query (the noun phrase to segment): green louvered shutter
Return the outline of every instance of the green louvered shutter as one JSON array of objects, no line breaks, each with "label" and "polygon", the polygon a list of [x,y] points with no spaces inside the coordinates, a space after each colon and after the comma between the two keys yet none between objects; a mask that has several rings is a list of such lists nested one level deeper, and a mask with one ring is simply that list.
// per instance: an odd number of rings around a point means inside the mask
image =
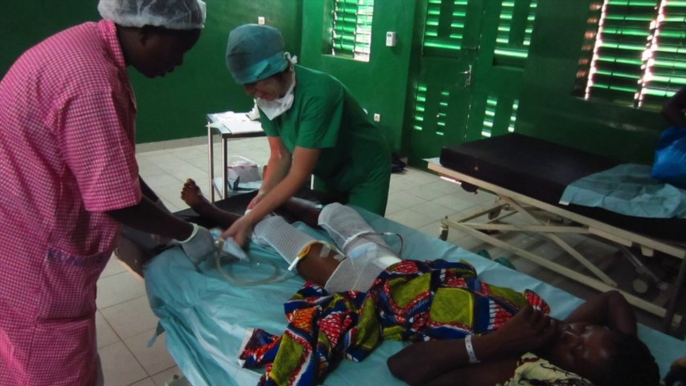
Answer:
[{"label": "green louvered shutter", "polygon": [[495,48],[495,65],[509,65],[522,67],[525,63],[527,58],[536,14],[537,4],[537,0],[509,0],[503,2],[499,22]]},{"label": "green louvered shutter", "polygon": [[427,89],[426,85],[421,84],[417,86],[415,101],[414,124],[413,126],[414,130],[423,131],[425,117],[426,107],[426,101]]},{"label": "green louvered shutter", "polygon": [[332,55],[346,57],[361,61],[369,62],[371,52],[371,41],[374,0],[334,0],[332,23]]},{"label": "green louvered shutter", "polygon": [[443,56],[458,56],[462,46],[462,41],[464,33],[468,0],[441,1],[442,0],[429,0],[428,3],[424,37],[423,49],[425,54],[433,54]]},{"label": "green louvered shutter", "polygon": [[658,9],[656,25],[653,31],[653,40],[649,50],[645,54],[647,60],[646,69],[638,102],[639,106],[661,106],[682,87],[686,86],[686,1],[662,0]]},{"label": "green louvered shutter", "polygon": [[658,0],[606,0],[602,6],[599,19],[599,24],[594,51],[585,91],[585,98],[595,97],[634,106],[638,105],[637,99],[644,68],[644,52],[649,48],[651,40],[651,24],[654,20]]}]

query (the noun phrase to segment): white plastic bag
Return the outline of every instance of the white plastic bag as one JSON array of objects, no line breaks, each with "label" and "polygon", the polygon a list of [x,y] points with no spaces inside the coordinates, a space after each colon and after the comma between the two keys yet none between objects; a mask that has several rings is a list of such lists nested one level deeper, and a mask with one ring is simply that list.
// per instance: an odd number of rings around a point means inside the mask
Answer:
[{"label": "white plastic bag", "polygon": [[227,167],[227,173],[228,185],[231,190],[238,190],[240,185],[240,189],[259,189],[262,180],[259,165],[253,161],[243,156],[232,156]]}]

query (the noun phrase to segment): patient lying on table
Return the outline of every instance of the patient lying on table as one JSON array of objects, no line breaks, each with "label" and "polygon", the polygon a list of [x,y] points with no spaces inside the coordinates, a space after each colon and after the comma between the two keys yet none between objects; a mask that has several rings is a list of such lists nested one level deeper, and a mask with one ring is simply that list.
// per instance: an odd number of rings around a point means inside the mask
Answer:
[{"label": "patient lying on table", "polygon": [[[318,223],[329,232],[339,249],[327,252],[328,246],[303,234],[278,217],[267,218],[256,226],[254,239],[271,246],[290,262],[297,261],[298,272],[309,282],[285,306],[289,325],[283,335],[277,336],[256,329],[244,344],[240,357],[246,367],[268,366],[261,383],[277,385],[287,384],[310,385],[321,383],[343,358],[360,361],[366,358],[385,338],[418,342],[404,349],[389,359],[389,368],[395,376],[413,385],[556,385],[658,385],[659,369],[647,348],[636,336],[636,322],[631,307],[619,293],[611,292],[600,295],[581,306],[563,322],[547,317],[549,306],[532,291],[520,293],[508,288],[494,286],[480,281],[471,265],[440,260],[423,262],[399,259],[353,209],[336,203],[323,208]],[[184,200],[200,214],[208,215],[215,209],[194,207],[193,199],[201,196],[194,183],[184,186]]]}]

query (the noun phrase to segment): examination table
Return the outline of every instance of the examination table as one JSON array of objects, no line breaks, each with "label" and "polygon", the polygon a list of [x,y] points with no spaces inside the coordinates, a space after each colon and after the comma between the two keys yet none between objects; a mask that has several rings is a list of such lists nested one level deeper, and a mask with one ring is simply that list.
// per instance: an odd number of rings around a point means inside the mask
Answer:
[{"label": "examination table", "polygon": [[[249,329],[260,328],[272,333],[281,334],[287,325],[282,305],[305,283],[299,276],[289,275],[282,281],[251,286],[230,284],[217,268],[215,259],[207,260],[196,269],[178,246],[164,251],[143,265],[146,288],[151,307],[160,320],[160,331],[164,330],[168,350],[188,380],[195,386],[214,385],[256,385],[262,370],[242,369],[237,358],[239,349]],[[531,289],[543,297],[551,306],[553,317],[563,318],[581,303],[579,299],[549,285],[441,240],[361,209],[356,208],[367,222],[378,232],[398,232],[406,242],[402,258],[422,260],[442,258],[451,261],[465,260],[474,265],[481,279],[487,282],[520,290]],[[325,385],[403,385],[388,372],[386,359],[400,350],[406,343],[385,340],[364,362],[356,363],[345,360],[325,381]],[[686,354],[686,343],[644,326],[639,326],[640,336],[649,347],[659,364],[663,377],[672,361]],[[288,265],[281,257],[254,244],[248,244],[248,255],[262,260],[259,278],[264,278],[264,272],[276,265],[283,273]],[[242,265],[223,262],[222,267],[236,277],[248,281],[256,278],[256,273]],[[232,202],[219,202],[219,206],[240,213],[252,196],[247,195]],[[295,223],[302,230],[325,239],[325,233],[308,227],[301,223]],[[183,218],[198,219],[190,209],[179,213]],[[398,241],[390,238],[391,247],[399,248]]]}]

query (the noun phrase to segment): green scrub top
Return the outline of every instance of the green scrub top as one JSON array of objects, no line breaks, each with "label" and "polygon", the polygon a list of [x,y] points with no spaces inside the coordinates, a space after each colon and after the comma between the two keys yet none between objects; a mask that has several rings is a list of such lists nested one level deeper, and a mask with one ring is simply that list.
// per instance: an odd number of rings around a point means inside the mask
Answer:
[{"label": "green scrub top", "polygon": [[330,75],[300,66],[295,66],[295,74],[296,82],[293,105],[288,111],[271,121],[260,111],[262,126],[268,136],[281,138],[288,150],[293,153],[296,146],[304,148],[323,149],[313,173],[318,180],[314,188],[331,193],[346,196],[349,204],[360,206],[380,215],[384,214],[387,201],[390,178],[391,160],[389,147],[381,131],[372,122],[359,104],[341,82]]}]

